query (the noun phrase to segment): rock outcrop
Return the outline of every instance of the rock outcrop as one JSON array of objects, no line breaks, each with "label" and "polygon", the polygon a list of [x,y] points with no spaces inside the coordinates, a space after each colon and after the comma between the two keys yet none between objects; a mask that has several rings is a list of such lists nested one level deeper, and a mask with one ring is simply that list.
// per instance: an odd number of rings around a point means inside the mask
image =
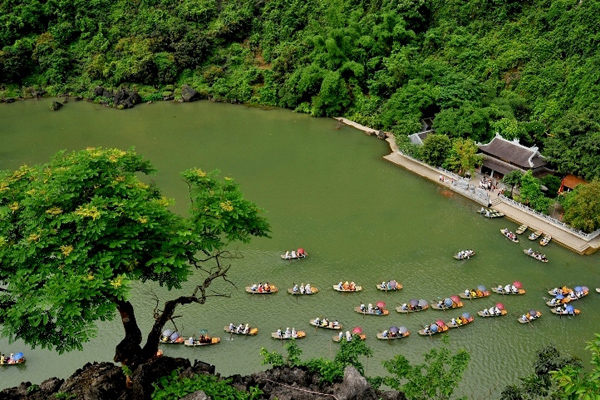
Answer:
[{"label": "rock outcrop", "polygon": [[56,111],[62,108],[63,106],[63,104],[57,101],[52,101],[51,105],[50,106],[50,110],[52,111]]},{"label": "rock outcrop", "polygon": [[182,87],[181,92],[181,96],[183,101],[186,102],[190,102],[198,100],[201,98],[201,95],[194,89],[190,86],[186,84],[185,83]]},{"label": "rock outcrop", "polygon": [[[152,383],[164,376],[170,375],[172,371],[179,370],[182,377],[191,377],[197,374],[214,374],[214,366],[197,361],[192,366],[189,360],[182,358],[159,357],[139,367],[131,373],[129,389],[127,382],[127,378],[120,367],[112,363],[104,362],[87,364],[65,380],[52,378],[42,382],[39,386],[26,382],[16,387],[5,389],[0,392],[0,400],[42,400],[54,398],[58,395],[75,400],[150,400],[154,389]],[[305,367],[276,367],[269,370],[246,376],[235,375],[231,378],[233,387],[239,390],[248,391],[253,387],[258,387],[262,392],[260,399],[298,400],[336,399],[341,400],[405,400],[404,394],[392,391],[380,392],[372,388],[364,377],[353,367],[349,365],[344,372],[344,377],[341,382],[331,383],[321,381],[319,375],[310,371]],[[200,391],[184,396],[183,400],[211,400],[204,391]]]}]

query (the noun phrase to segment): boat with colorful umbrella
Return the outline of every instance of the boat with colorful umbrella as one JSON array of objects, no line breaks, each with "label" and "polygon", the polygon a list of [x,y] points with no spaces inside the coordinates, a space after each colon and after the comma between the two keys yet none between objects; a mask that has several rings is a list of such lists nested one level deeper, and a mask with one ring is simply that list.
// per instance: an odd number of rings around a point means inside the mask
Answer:
[{"label": "boat with colorful umbrella", "polygon": [[363,332],[362,328],[359,326],[357,326],[352,329],[352,334],[348,331],[346,331],[346,333],[341,332],[337,335],[333,336],[332,339],[334,342],[351,341],[357,338],[361,340],[366,340],[366,336]]},{"label": "boat with colorful umbrella", "polygon": [[293,260],[302,259],[306,258],[308,254],[306,252],[303,248],[298,248],[297,250],[287,251],[283,254],[281,256],[282,259],[287,260]]},{"label": "boat with colorful umbrella", "polygon": [[366,308],[363,303],[362,305],[354,308],[355,311],[361,314],[366,315],[380,316],[384,316],[389,314],[389,310],[385,309],[386,303],[382,301],[378,301],[374,307],[370,303]]},{"label": "boat with colorful umbrella", "polygon": [[542,315],[541,312],[533,309],[527,313],[518,318],[519,323],[524,324],[526,324],[531,322],[537,319]]},{"label": "boat with colorful umbrella", "polygon": [[478,285],[476,290],[474,289],[465,289],[464,293],[459,293],[459,297],[463,299],[477,299],[491,296],[491,292],[487,290],[485,286],[481,285]]},{"label": "boat with colorful umbrella", "polygon": [[448,332],[449,328],[445,323],[445,322],[441,320],[437,320],[434,324],[427,325],[422,329],[418,330],[419,335],[426,336],[431,336],[433,335]]},{"label": "boat with colorful umbrella", "polygon": [[402,284],[394,280],[391,280],[387,282],[384,281],[380,284],[376,286],[378,290],[387,292],[390,291],[398,291],[402,289],[403,288]]},{"label": "boat with colorful umbrella", "polygon": [[406,327],[402,326],[399,327],[395,326],[391,326],[389,329],[377,334],[376,337],[381,340],[392,340],[401,339],[409,336],[411,334]]},{"label": "boat with colorful umbrella", "polygon": [[160,344],[183,344],[185,340],[179,332],[171,330],[172,329],[168,329],[164,331],[163,330],[161,337],[159,341]]},{"label": "boat with colorful umbrella", "polygon": [[431,308],[435,310],[445,310],[458,308],[463,307],[463,304],[459,296],[455,295],[453,295],[448,298],[434,302],[431,303]]},{"label": "boat with colorful umbrella", "polygon": [[405,313],[418,312],[426,310],[429,308],[429,303],[424,299],[417,300],[412,298],[408,303],[405,303],[396,308],[396,311],[400,313]]},{"label": "boat with colorful umbrella", "polygon": [[580,314],[582,312],[578,309],[575,309],[572,305],[568,304],[564,306],[561,306],[551,309],[551,313],[562,316],[564,315],[567,316],[575,316]]},{"label": "boat with colorful umbrella", "polygon": [[523,295],[527,292],[522,288],[522,283],[519,281],[515,281],[511,284],[513,285],[508,284],[503,286],[501,285],[491,288],[492,292],[502,295]]},{"label": "boat with colorful umbrella", "polygon": [[12,353],[8,356],[3,356],[5,355],[0,356],[0,366],[12,366],[22,364],[26,362],[26,360],[23,353],[22,352],[18,352],[16,353]]},{"label": "boat with colorful umbrella", "polygon": [[557,287],[552,289],[548,291],[549,294],[554,296],[563,295],[565,300],[563,303],[574,301],[581,299],[589,294],[590,290],[587,286],[576,286],[572,289],[565,286],[561,287],[563,288]]},{"label": "boat with colorful umbrella", "polygon": [[446,325],[450,328],[458,328],[469,324],[473,322],[474,318],[470,313],[467,312],[463,313],[459,316],[460,317],[454,318],[449,322]]},{"label": "boat with colorful umbrella", "polygon": [[507,310],[505,310],[505,307],[503,303],[496,303],[495,306],[477,312],[478,315],[482,317],[498,317],[507,315]]}]

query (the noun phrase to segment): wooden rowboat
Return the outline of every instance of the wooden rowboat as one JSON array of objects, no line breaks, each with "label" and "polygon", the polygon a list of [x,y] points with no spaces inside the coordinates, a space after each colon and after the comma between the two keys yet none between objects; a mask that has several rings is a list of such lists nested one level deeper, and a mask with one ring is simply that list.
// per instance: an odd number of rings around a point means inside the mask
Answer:
[{"label": "wooden rowboat", "polygon": [[225,326],[224,329],[225,332],[232,334],[240,335],[245,336],[253,336],[257,335],[258,331],[258,328],[254,327],[254,328],[251,327],[248,333],[241,333],[237,332],[237,329],[234,329],[233,331],[229,329],[229,326]]},{"label": "wooden rowboat", "polygon": [[[476,254],[475,251],[471,250],[465,250],[463,251],[458,253],[454,255],[454,258],[457,260],[461,260],[470,259],[470,257],[472,257]],[[462,256],[461,254],[462,252]]]},{"label": "wooden rowboat", "polygon": [[252,290],[252,286],[249,286],[245,287],[245,291],[248,293],[253,294],[271,294],[276,293],[278,292],[278,288],[276,286],[272,285],[270,285],[270,291],[264,291]]},{"label": "wooden rowboat", "polygon": [[507,292],[503,291],[505,290],[500,290],[496,287],[495,287],[491,289],[494,293],[502,295],[523,295],[526,293],[525,289],[519,288],[521,289],[517,289],[518,291],[517,293]]},{"label": "wooden rowboat", "polygon": [[378,290],[387,292],[390,291],[397,291],[402,289],[403,288],[402,284],[397,282],[395,288],[388,288],[387,283],[385,287],[382,287],[381,284],[377,285],[376,286],[376,287]]},{"label": "wooden rowboat", "polygon": [[463,293],[459,293],[458,296],[462,299],[478,299],[488,297],[492,294],[491,293],[490,291],[482,291],[484,292],[478,291],[482,295],[470,296],[472,295],[467,296],[463,291]]},{"label": "wooden rowboat", "polygon": [[346,289],[340,289],[338,285],[333,285],[333,289],[339,292],[348,292],[352,293],[353,292],[357,292],[362,290],[362,286],[357,285],[354,290]]},{"label": "wooden rowboat", "polygon": [[[463,323],[459,325],[460,324],[454,323],[453,325],[452,321],[451,321],[445,324],[450,328],[457,328],[465,326],[472,323],[474,320],[473,316],[468,319],[466,319],[462,318]],[[467,320],[466,321],[466,322],[463,321]]]},{"label": "wooden rowboat", "polygon": [[187,339],[184,343],[185,346],[192,347],[196,347],[203,346],[212,345],[220,343],[220,338],[218,337],[212,337],[210,342],[201,342],[198,340],[194,340],[191,344]]},{"label": "wooden rowboat", "polygon": [[307,257],[307,253],[305,253],[298,255],[296,252],[295,254],[292,258],[291,254],[287,256],[285,254],[281,254],[281,258],[284,260],[294,260],[303,259]]},{"label": "wooden rowboat", "polygon": [[311,291],[310,293],[307,292],[303,293],[299,292],[301,291],[295,292],[294,293],[293,288],[288,288],[287,291],[289,294],[296,295],[309,295],[318,293],[318,289],[315,287],[310,287]]},{"label": "wooden rowboat", "polygon": [[407,337],[410,335],[410,331],[408,331],[403,335],[399,334],[394,336],[390,336],[389,332],[387,337],[385,337],[384,338],[383,333],[377,333],[376,338],[382,340],[393,340],[402,339]]},{"label": "wooden rowboat", "polygon": [[579,315],[581,312],[582,311],[578,309],[574,309],[574,313],[573,314],[565,312],[564,308],[560,313],[556,308],[552,308],[551,311],[554,314],[564,316],[572,316]]},{"label": "wooden rowboat", "polygon": [[484,314],[483,311],[478,311],[477,314],[481,317],[498,317],[507,315],[507,311],[505,310],[501,310],[501,314],[497,315],[498,314],[492,314],[494,315],[487,313],[489,314]]},{"label": "wooden rowboat", "polygon": [[363,311],[359,308],[361,307],[354,307],[354,310],[358,313],[365,315],[380,316],[385,316],[389,314],[389,310],[385,309],[381,309],[381,313],[376,313],[374,309],[373,312]]},{"label": "wooden rowboat", "polygon": [[295,338],[291,336],[279,336],[277,332],[273,332],[271,333],[271,337],[275,339],[282,340],[300,339],[306,337],[306,333],[303,331],[297,331],[297,337]]},{"label": "wooden rowboat", "polygon": [[402,309],[402,307],[400,306],[396,308],[396,311],[399,313],[407,313],[424,311],[428,309],[429,309],[429,304],[425,304],[424,306],[417,308],[409,309]]},{"label": "wooden rowboat", "polygon": [[530,249],[524,249],[523,252],[527,255],[533,258],[538,261],[545,263],[549,262],[545,255],[535,251],[533,251]]},{"label": "wooden rowboat", "polygon": [[530,314],[525,314],[526,316],[526,320],[525,320],[521,317],[520,317],[517,319],[519,323],[524,324],[530,323],[535,320],[539,318],[542,315],[541,312],[537,311],[537,313],[535,317],[533,318],[531,318]]},{"label": "wooden rowboat", "polygon": [[[332,339],[333,341],[339,343],[339,342],[347,340],[345,336],[345,335],[340,339],[339,335],[335,335],[337,336],[333,336]],[[359,340],[366,340],[366,335],[364,334],[352,334],[352,336],[353,340],[355,336],[357,336],[361,339]]]},{"label": "wooden rowboat", "polygon": [[528,226],[523,224],[524,225],[520,225],[516,230],[515,233],[519,235],[524,233],[528,228]]},{"label": "wooden rowboat", "polygon": [[479,213],[483,215],[487,218],[496,218],[503,217],[504,213],[498,211],[493,209],[490,209],[483,207],[481,209],[477,211]]},{"label": "wooden rowboat", "polygon": [[515,234],[513,233],[509,230],[505,228],[504,228],[500,230],[501,232],[506,238],[515,243],[518,243],[519,241]]},{"label": "wooden rowboat", "polygon": [[536,230],[528,236],[528,239],[531,240],[536,240],[541,236],[543,232],[540,230]]},{"label": "wooden rowboat", "polygon": [[435,332],[426,332],[425,329],[422,329],[418,330],[419,335],[424,336],[430,336],[442,333],[445,333],[449,331],[449,327],[447,326],[440,327],[437,328],[439,329]]},{"label": "wooden rowboat", "polygon": [[552,236],[547,234],[545,234],[539,242],[541,246],[545,246],[548,245],[551,240],[552,240]]},{"label": "wooden rowboat", "polygon": [[342,325],[338,323],[337,325],[334,325],[332,321],[328,321],[330,322],[326,325],[324,325],[320,322],[319,324],[316,323],[316,319],[311,319],[310,322],[311,325],[319,328],[336,330],[340,330],[342,329]]},{"label": "wooden rowboat", "polygon": [[0,366],[17,366],[25,363],[26,362],[26,358],[24,357],[16,361],[13,360],[12,362],[0,362]]}]

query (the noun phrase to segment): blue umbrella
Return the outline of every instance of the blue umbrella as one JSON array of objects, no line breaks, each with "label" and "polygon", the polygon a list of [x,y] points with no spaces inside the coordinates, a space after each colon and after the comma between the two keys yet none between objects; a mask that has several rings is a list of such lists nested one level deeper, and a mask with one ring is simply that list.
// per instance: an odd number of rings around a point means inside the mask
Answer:
[{"label": "blue umbrella", "polygon": [[472,318],[471,317],[470,313],[466,312],[464,312],[463,314],[462,312],[462,317],[466,319]]},{"label": "blue umbrella", "polygon": [[582,292],[583,290],[581,286],[577,286],[573,289],[577,292]]},{"label": "blue umbrella", "polygon": [[13,355],[13,360],[17,361],[18,360],[22,359],[24,356],[25,355],[21,352],[19,352]]},{"label": "blue umbrella", "polygon": [[483,285],[479,285],[478,284],[477,289],[483,292],[487,291],[486,290],[486,287]]},{"label": "blue umbrella", "polygon": [[391,326],[389,329],[390,332],[394,334],[398,333],[399,332],[399,328],[396,326]]},{"label": "blue umbrella", "polygon": [[574,311],[574,307],[571,305],[567,305],[565,308],[565,310],[569,313],[573,313]]},{"label": "blue umbrella", "polygon": [[448,298],[444,299],[444,305],[447,307],[451,307],[453,303],[452,299]]},{"label": "blue umbrella", "polygon": [[558,294],[554,297],[559,300],[560,300],[564,299],[564,295],[560,294]]},{"label": "blue umbrella", "polygon": [[432,324],[430,327],[431,332],[435,332],[434,333],[438,331],[438,326],[436,324]]},{"label": "blue umbrella", "polygon": [[170,336],[170,340],[172,341],[176,341],[180,336],[181,335],[177,332],[173,332]]},{"label": "blue umbrella", "polygon": [[408,332],[408,329],[404,326],[402,326],[399,328],[399,332],[402,334],[406,334],[404,333]]},{"label": "blue umbrella", "polygon": [[170,337],[173,332],[171,329],[168,329],[166,330],[161,334],[165,337]]}]

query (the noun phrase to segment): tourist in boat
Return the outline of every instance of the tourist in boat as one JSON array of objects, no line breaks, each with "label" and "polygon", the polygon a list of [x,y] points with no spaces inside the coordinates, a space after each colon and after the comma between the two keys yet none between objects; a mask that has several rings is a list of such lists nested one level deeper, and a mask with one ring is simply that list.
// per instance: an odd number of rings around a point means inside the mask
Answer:
[{"label": "tourist in boat", "polygon": [[504,289],[504,292],[509,293],[511,292],[511,288],[510,284],[508,284],[504,287],[503,291]]},{"label": "tourist in boat", "polygon": [[287,338],[289,338],[291,336],[291,332],[289,327],[287,327],[284,333],[284,337]]},{"label": "tourist in boat", "polygon": [[350,331],[346,331],[346,339],[348,342],[352,341],[352,333],[351,335]]},{"label": "tourist in boat", "polygon": [[291,337],[293,338],[297,338],[297,332],[294,327],[293,327],[291,331]]},{"label": "tourist in boat", "polygon": [[511,293],[516,294],[518,293],[518,289],[513,283],[510,288],[511,289]]},{"label": "tourist in boat", "polygon": [[257,291],[258,287],[256,284],[253,284],[251,287],[251,291]]},{"label": "tourist in boat", "polygon": [[335,328],[339,326],[339,322],[336,320],[335,319],[332,323],[332,327],[333,327]]},{"label": "tourist in boat", "polygon": [[243,334],[247,334],[246,335],[250,332],[250,327],[248,323],[247,322],[244,328]]},{"label": "tourist in boat", "polygon": [[238,325],[236,332],[240,334],[243,332],[244,328],[244,327],[243,323],[242,323]]},{"label": "tourist in boat", "polygon": [[305,294],[312,294],[312,289],[309,283],[308,282],[305,286]]},{"label": "tourist in boat", "polygon": [[527,322],[529,320],[527,315],[525,314],[524,313],[521,317],[521,319],[523,322]]},{"label": "tourist in boat", "polygon": [[290,257],[290,252],[288,251],[286,251],[285,255],[285,259],[289,259]]},{"label": "tourist in boat", "polygon": [[401,309],[404,310],[408,310],[409,308],[407,303],[403,303],[401,306]]},{"label": "tourist in boat", "polygon": [[320,318],[318,317],[317,316],[314,320],[314,324],[317,326],[319,326],[321,322]]},{"label": "tourist in boat", "polygon": [[291,252],[291,258],[296,258],[297,256],[296,257],[296,253],[293,249]]},{"label": "tourist in boat", "polygon": [[383,280],[380,286],[382,289],[386,289],[386,287],[388,287],[389,282],[386,284],[385,280],[384,282]]},{"label": "tourist in boat", "polygon": [[382,333],[382,335],[384,338],[388,338],[388,331],[386,330],[385,329]]},{"label": "tourist in boat", "polygon": [[299,288],[297,284],[294,284],[293,289],[292,289],[294,293],[298,293],[299,292]]},{"label": "tourist in boat", "polygon": [[360,308],[360,309],[362,312],[366,312],[366,307],[364,303],[361,303]]},{"label": "tourist in boat", "polygon": [[342,341],[344,336],[344,332],[342,331],[340,331],[338,335],[338,340],[341,341]]},{"label": "tourist in boat", "polygon": [[235,326],[232,321],[229,325],[229,330],[230,332],[234,332],[235,330]]},{"label": "tourist in boat", "polygon": [[280,338],[284,337],[283,336],[281,328],[280,327],[277,331],[277,336]]},{"label": "tourist in boat", "polygon": [[373,313],[374,309],[373,310],[373,305],[370,303],[369,303],[367,308],[367,312],[369,313]]},{"label": "tourist in boat", "polygon": [[300,294],[305,294],[305,287],[303,283],[300,286],[299,291],[300,289]]},{"label": "tourist in boat", "polygon": [[339,290],[343,290],[344,288],[343,283],[340,281],[338,284],[338,288]]},{"label": "tourist in boat", "polygon": [[355,291],[356,290],[356,286],[354,282],[351,282],[349,287],[351,291]]},{"label": "tourist in boat", "polygon": [[328,327],[330,322],[327,318],[325,318],[321,321],[323,322],[321,323],[323,327]]},{"label": "tourist in boat", "polygon": [[489,315],[488,309],[483,309],[482,312],[483,315],[485,316]]}]

